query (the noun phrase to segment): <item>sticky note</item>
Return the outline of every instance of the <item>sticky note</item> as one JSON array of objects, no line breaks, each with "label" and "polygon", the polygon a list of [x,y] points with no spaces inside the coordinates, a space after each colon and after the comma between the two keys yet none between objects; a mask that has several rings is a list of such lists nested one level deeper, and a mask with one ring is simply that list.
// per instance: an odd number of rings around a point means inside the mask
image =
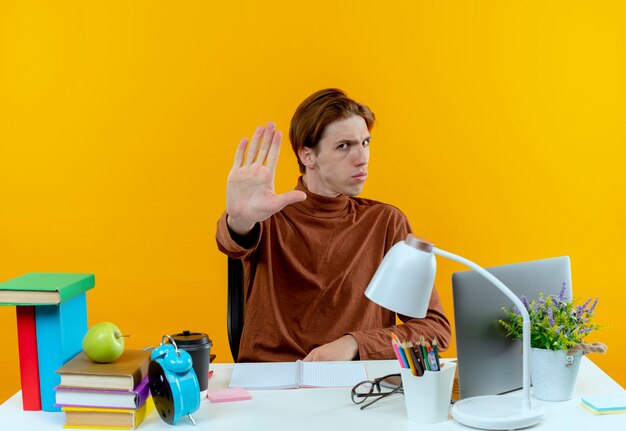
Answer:
[{"label": "sticky note", "polygon": [[581,400],[582,405],[589,408],[596,414],[618,413],[622,413],[626,411],[626,392],[620,392],[622,393],[593,395],[584,396]]},{"label": "sticky note", "polygon": [[245,400],[251,399],[251,395],[243,388],[230,388],[226,389],[216,390],[207,391],[207,397],[212,403],[227,402]]}]

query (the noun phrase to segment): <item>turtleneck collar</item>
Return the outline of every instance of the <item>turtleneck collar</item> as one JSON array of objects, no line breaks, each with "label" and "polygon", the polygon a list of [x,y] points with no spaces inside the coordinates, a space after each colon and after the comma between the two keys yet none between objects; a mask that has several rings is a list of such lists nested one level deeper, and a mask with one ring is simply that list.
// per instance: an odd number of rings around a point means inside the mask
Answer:
[{"label": "turtleneck collar", "polygon": [[330,218],[337,217],[345,213],[345,211],[349,203],[349,197],[345,195],[340,195],[336,197],[327,197],[310,192],[304,184],[302,175],[300,176],[295,189],[305,192],[307,196],[307,199],[292,205],[293,207],[306,214],[317,217],[326,218]]}]

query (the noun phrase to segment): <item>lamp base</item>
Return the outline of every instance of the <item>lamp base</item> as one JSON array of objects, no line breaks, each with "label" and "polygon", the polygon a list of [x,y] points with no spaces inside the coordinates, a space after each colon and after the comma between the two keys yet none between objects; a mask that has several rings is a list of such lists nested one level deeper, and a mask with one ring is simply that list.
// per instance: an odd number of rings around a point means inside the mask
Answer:
[{"label": "lamp base", "polygon": [[458,422],[464,425],[475,428],[491,430],[511,430],[524,428],[532,426],[538,423],[542,420],[545,413],[544,408],[531,406],[528,410],[522,409],[522,400],[518,398],[496,396],[483,396],[467,398],[456,402],[453,406],[451,413],[453,418]]}]

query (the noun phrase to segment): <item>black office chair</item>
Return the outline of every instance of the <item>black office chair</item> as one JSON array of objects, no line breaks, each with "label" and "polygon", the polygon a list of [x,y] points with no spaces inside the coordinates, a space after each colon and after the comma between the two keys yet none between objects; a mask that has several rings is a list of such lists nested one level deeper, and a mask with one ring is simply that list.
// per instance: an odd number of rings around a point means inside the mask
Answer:
[{"label": "black office chair", "polygon": [[228,257],[228,291],[227,314],[227,326],[230,348],[233,359],[237,363],[241,335],[243,328],[245,317],[245,276],[241,260],[235,259]]}]

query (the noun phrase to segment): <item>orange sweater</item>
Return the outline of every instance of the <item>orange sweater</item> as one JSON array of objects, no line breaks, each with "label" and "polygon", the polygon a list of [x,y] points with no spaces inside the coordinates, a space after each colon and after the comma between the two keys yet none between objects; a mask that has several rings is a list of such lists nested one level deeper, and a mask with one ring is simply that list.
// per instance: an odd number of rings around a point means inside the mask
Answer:
[{"label": "orange sweater", "polygon": [[441,350],[445,350],[449,344],[451,332],[436,290],[433,291],[427,316],[422,320],[399,316],[404,324],[396,326],[396,315],[371,301],[363,294],[384,255],[396,242],[403,240],[410,231],[409,223],[403,213],[393,206],[366,199],[343,196],[328,198],[308,192],[300,177],[296,188],[307,193],[307,200],[289,206],[256,226],[250,234],[242,238],[233,238],[226,222],[226,212],[218,221],[216,240],[220,250],[231,257],[242,259],[246,274],[254,274],[254,279],[248,280],[246,300],[246,316],[240,344],[238,361],[293,361],[305,357],[313,348],[332,341],[346,334],[354,336],[358,343],[360,360],[395,358],[391,343],[391,330],[400,338],[413,341],[423,335],[430,339],[436,335]]}]

